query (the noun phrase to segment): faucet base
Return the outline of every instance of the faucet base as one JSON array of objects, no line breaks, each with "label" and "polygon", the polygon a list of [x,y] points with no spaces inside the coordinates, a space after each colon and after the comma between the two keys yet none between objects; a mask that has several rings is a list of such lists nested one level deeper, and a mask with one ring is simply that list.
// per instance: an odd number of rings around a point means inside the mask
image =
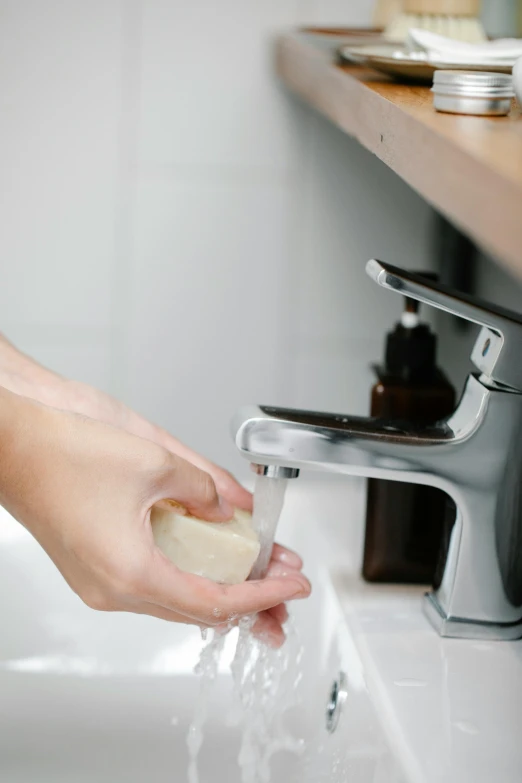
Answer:
[{"label": "faucet base", "polygon": [[425,593],[423,604],[423,612],[431,624],[441,637],[496,641],[514,641],[522,638],[522,619],[513,623],[494,623],[468,620],[462,618],[450,617],[445,614],[438,601],[435,592]]}]

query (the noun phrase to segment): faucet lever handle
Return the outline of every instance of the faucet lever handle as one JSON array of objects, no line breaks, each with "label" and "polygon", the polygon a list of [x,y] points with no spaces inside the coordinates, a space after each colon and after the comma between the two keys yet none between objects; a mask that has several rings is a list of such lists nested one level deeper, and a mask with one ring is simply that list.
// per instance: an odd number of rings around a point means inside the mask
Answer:
[{"label": "faucet lever handle", "polygon": [[366,270],[369,276],[382,287],[427,304],[482,326],[471,355],[471,360],[480,371],[494,382],[522,392],[522,317],[517,313],[454,290],[417,274],[406,271],[386,263],[373,259],[367,263]]}]

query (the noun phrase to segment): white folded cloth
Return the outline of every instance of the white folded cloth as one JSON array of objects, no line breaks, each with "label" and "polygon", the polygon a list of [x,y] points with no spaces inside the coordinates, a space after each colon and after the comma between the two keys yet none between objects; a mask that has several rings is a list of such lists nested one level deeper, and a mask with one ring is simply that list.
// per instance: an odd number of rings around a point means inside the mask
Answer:
[{"label": "white folded cloth", "polygon": [[408,46],[411,50],[425,53],[429,61],[436,61],[447,64],[492,65],[503,65],[508,66],[513,65],[518,58],[522,56],[522,39],[500,39],[478,44],[467,43],[442,36],[423,29],[413,28],[409,32]]}]

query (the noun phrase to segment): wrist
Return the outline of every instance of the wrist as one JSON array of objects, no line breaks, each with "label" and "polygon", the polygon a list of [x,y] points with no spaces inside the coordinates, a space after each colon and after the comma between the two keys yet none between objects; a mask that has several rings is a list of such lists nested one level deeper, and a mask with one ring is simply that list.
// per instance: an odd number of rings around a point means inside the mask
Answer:
[{"label": "wrist", "polygon": [[56,468],[56,456],[59,452],[59,446],[64,429],[61,423],[63,414],[36,401],[0,388],[0,503],[10,514],[35,535],[35,520],[46,519],[41,511],[49,494],[50,481]]},{"label": "wrist", "polygon": [[31,398],[52,406],[59,397],[64,380],[58,375],[42,366],[19,351],[0,335],[0,386],[18,395]]}]

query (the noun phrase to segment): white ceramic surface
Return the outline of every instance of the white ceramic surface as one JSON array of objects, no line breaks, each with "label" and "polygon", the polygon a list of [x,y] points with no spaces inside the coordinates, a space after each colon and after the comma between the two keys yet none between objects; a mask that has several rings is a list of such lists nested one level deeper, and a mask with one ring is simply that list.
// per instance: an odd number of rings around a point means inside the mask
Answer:
[{"label": "white ceramic surface", "polygon": [[522,57],[518,59],[513,68],[513,85],[516,96],[520,107],[522,108]]},{"label": "white ceramic surface", "polygon": [[[273,763],[273,783],[464,783],[519,783],[522,766],[522,748],[518,738],[522,713],[522,645],[440,640],[420,612],[420,589],[366,586],[356,577],[362,543],[363,483],[344,479],[313,479],[305,475],[290,486],[279,537],[302,552],[315,589],[311,600],[295,604],[293,611],[305,648],[303,708],[290,716],[294,729],[306,739],[309,758],[305,770],[284,754]],[[96,613],[86,608],[70,591],[34,540],[4,513],[0,521],[0,776],[2,783],[142,783],[187,780],[185,738],[199,684],[191,671],[201,645],[198,632],[145,617]],[[232,705],[229,678],[224,668],[219,676],[201,760],[202,782],[240,783],[237,767],[238,729],[230,726],[229,709]],[[332,737],[324,729],[325,698],[340,668],[347,673],[349,691],[340,725]]]},{"label": "white ceramic surface", "polygon": [[412,53],[406,48],[396,44],[384,44],[345,46],[340,48],[340,55],[342,59],[369,67],[397,78],[426,82],[431,82],[436,70],[442,70],[453,69],[507,73],[511,73],[512,65],[508,65],[488,62],[450,63],[416,52]]}]

